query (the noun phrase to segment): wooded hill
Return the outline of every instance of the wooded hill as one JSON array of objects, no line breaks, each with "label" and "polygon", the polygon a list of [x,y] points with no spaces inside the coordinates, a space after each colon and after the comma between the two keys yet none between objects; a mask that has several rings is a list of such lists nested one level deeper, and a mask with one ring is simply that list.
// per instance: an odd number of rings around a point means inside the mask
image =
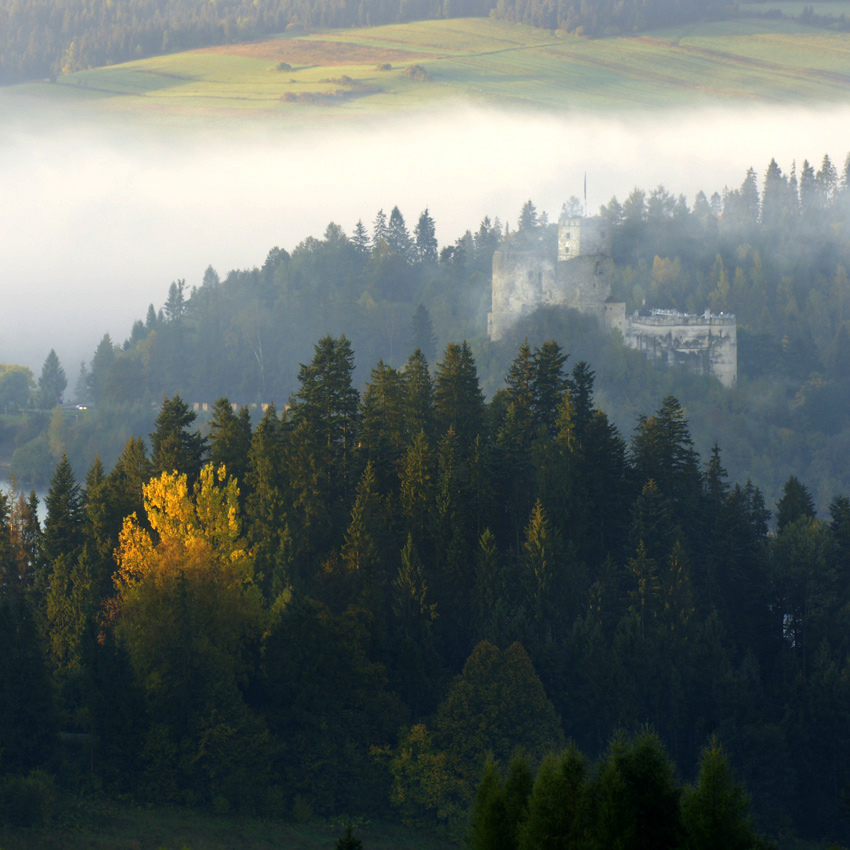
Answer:
[{"label": "wooded hill", "polygon": [[[68,391],[92,410],[28,416],[26,427],[9,425],[3,436],[18,480],[47,483],[58,458],[67,450],[76,470],[86,469],[98,453],[107,465],[114,463],[128,437],[152,430],[155,404],[172,394],[207,406],[225,395],[238,404],[274,402],[281,410],[297,386],[298,364],[310,361],[314,340],[323,334],[346,335],[356,355],[354,385],[363,387],[369,364],[379,360],[398,369],[416,347],[433,363],[450,339],[469,339],[488,398],[496,392],[515,352],[526,336],[534,346],[554,337],[575,358],[595,363],[598,395],[615,424],[628,433],[640,413],[655,408],[666,394],[676,394],[688,411],[695,441],[703,454],[718,440],[734,477],[756,481],[773,502],[791,473],[808,483],[822,513],[836,494],[850,490],[846,463],[849,356],[847,282],[849,263],[847,162],[840,171],[826,157],[815,167],[806,162],[786,175],[773,161],[760,179],[752,169],[738,189],[698,196],[692,205],[661,187],[607,203],[601,212],[613,223],[615,263],[614,292],[631,310],[643,306],[734,313],[738,321],[739,381],[730,393],[711,380],[650,364],[586,318],[567,311],[544,311],[517,326],[512,337],[494,345],[485,338],[492,254],[506,236],[507,226],[488,218],[446,247],[436,244],[434,221],[425,210],[410,229],[400,211],[379,212],[369,229],[359,221],[349,237],[337,224],[329,224],[322,238],[307,238],[290,252],[274,247],[260,268],[230,272],[223,280],[210,268],[199,287],[175,281],[161,310],[151,305],[121,345],[106,334],[76,380],[71,372]],[[530,203],[511,233],[532,240],[553,238],[553,225]],[[22,376],[8,375],[10,386]]]},{"label": "wooded hill", "polygon": [[254,430],[247,410],[216,402],[208,439],[195,429],[194,414],[177,395],[164,402],[149,441],[132,438],[109,473],[97,460],[80,487],[65,456],[54,470],[41,526],[34,497],[0,501],[3,653],[0,657],[0,744],[8,794],[38,792],[42,768],[73,788],[96,787],[142,799],[249,812],[386,813],[460,834],[488,752],[503,765],[519,745],[535,763],[570,737],[587,753],[602,753],[614,729],[652,723],[684,776],[690,778],[710,734],[717,734],[753,795],[762,830],[843,837],[840,807],[850,729],[848,657],[850,574],[850,500],[836,496],[825,520],[817,520],[807,487],[791,476],[774,512],[753,484],[728,482],[719,447],[703,461],[694,450],[683,408],[673,396],[641,418],[627,441],[594,402],[594,374],[588,363],[571,363],[556,342],[519,347],[500,391],[486,404],[470,347],[452,342],[433,369],[418,349],[399,370],[378,361],[361,395],[353,384],[353,352],[347,338],[320,339],[284,414],[270,406]]}]

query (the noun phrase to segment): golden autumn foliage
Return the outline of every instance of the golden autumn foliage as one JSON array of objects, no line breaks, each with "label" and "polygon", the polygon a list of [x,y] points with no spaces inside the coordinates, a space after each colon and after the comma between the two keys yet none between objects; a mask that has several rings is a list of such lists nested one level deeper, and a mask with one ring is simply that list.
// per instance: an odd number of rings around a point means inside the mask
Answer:
[{"label": "golden autumn foliage", "polygon": [[223,465],[217,471],[207,465],[190,495],[185,474],[164,473],[144,486],[144,507],[150,530],[133,514],[125,519],[116,553],[118,568],[115,579],[120,611],[119,631],[149,694],[156,693],[167,701],[176,698],[187,713],[199,707],[207,691],[235,681],[240,672],[241,651],[247,641],[258,634],[262,624],[261,595],[253,580],[253,557],[241,535],[236,481],[227,478]]}]

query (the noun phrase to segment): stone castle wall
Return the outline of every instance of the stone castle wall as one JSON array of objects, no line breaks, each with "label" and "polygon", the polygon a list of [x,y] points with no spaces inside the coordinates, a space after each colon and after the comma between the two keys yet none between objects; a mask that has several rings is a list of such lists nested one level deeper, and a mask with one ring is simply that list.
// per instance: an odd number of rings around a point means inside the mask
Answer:
[{"label": "stone castle wall", "polygon": [[641,351],[649,358],[684,367],[696,372],[715,375],[727,387],[735,385],[737,375],[737,336],[734,316],[705,314],[701,316],[660,310],[626,316],[624,303],[611,300],[611,286],[613,267],[610,226],[603,218],[562,218],[559,224],[557,257],[547,256],[540,250],[506,248],[493,254],[492,309],[488,316],[488,333],[492,340],[500,340],[518,320],[544,306],[564,306],[598,318],[606,327],[619,329],[626,345]]},{"label": "stone castle wall", "polygon": [[682,366],[697,373],[714,374],[727,388],[735,385],[737,377],[737,331],[735,317],[727,314],[715,315],[707,313],[702,316],[655,309],[648,314],[637,313],[627,318],[623,330],[624,341],[628,346],[641,351],[651,360],[660,360],[670,365]]},{"label": "stone castle wall", "polygon": [[558,284],[554,259],[543,258],[537,251],[497,251],[493,258],[493,291],[492,310],[488,316],[488,334],[492,340],[501,339],[505,332],[522,317],[529,315],[541,306],[567,304],[565,293]]}]

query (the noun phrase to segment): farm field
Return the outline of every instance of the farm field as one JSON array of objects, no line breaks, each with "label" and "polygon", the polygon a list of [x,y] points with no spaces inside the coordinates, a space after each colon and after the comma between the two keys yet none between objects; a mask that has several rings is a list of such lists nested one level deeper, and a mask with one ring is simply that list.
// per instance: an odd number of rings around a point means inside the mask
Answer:
[{"label": "farm field", "polygon": [[743,103],[837,103],[850,101],[850,35],[803,26],[790,20],[744,19],[653,31],[635,36],[593,40],[486,19],[456,19],[357,29],[288,34],[259,42],[202,49],[61,76],[55,83],[28,84],[4,91],[3,98],[27,95],[29,99],[77,109],[79,104],[124,118],[130,113],[154,121],[205,124],[225,122],[302,124],[339,118],[362,119],[464,100],[484,105],[525,106],[557,110],[605,110]]}]

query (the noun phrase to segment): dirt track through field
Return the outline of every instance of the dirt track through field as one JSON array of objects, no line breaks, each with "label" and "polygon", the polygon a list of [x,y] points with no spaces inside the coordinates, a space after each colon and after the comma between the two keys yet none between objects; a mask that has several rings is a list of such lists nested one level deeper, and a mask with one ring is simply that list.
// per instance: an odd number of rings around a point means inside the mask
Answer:
[{"label": "dirt track through field", "polygon": [[425,53],[357,44],[331,38],[281,38],[252,43],[204,48],[192,52],[226,55],[288,63],[294,66],[342,66],[404,63],[441,56],[437,53]]}]

